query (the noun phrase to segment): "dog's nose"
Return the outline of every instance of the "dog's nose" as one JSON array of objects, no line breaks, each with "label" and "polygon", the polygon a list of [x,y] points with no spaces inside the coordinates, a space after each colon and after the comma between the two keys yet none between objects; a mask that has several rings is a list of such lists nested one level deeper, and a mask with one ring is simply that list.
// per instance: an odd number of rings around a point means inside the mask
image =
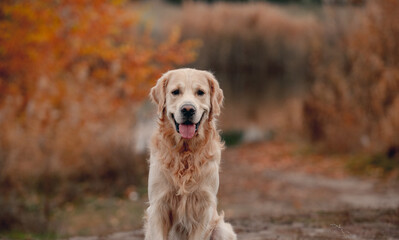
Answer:
[{"label": "dog's nose", "polygon": [[181,111],[182,115],[186,118],[189,118],[193,116],[195,114],[195,110],[196,111],[194,106],[190,104],[185,104],[181,107]]}]

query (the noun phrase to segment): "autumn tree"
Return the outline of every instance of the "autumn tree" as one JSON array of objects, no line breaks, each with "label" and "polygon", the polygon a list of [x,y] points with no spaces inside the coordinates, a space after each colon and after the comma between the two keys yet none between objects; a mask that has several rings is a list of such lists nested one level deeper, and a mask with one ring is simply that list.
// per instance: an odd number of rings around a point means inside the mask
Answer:
[{"label": "autumn tree", "polygon": [[[105,179],[109,176],[126,176],[127,180],[122,184],[134,184],[138,167],[131,155],[128,138],[131,134],[134,107],[147,96],[149,88],[164,71],[194,61],[197,42],[191,40],[181,41],[178,28],[163,38],[155,39],[147,25],[140,17],[140,13],[131,3],[119,0],[17,0],[19,1],[0,1],[0,188],[2,192],[0,199],[0,205],[5,206],[12,204],[23,206],[25,195],[20,193],[36,187],[47,196],[53,196],[69,181],[94,178]],[[1,212],[11,208],[4,208],[0,213],[0,220],[11,213]],[[49,217],[49,209],[44,208],[45,215]],[[5,197],[17,196],[15,200]],[[122,182],[117,179],[109,178],[113,181]],[[9,218],[4,221],[12,224]],[[49,205],[46,201],[43,206]]]}]

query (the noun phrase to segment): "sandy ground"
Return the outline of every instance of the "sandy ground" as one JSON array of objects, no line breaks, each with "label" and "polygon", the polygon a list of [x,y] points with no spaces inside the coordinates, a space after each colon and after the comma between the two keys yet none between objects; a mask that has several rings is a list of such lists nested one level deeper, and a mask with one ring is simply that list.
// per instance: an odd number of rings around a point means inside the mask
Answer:
[{"label": "sandy ground", "polygon": [[[329,240],[335,239],[364,240],[368,239],[383,240],[390,240],[399,239],[399,187],[396,181],[385,181],[373,179],[364,179],[348,176],[342,169],[342,163],[334,159],[325,159],[309,160],[306,155],[295,155],[292,148],[285,144],[273,143],[261,143],[232,148],[225,151],[223,159],[219,197],[219,208],[224,211],[228,221],[232,223],[238,235],[238,239],[251,240],[283,240],[287,239],[300,240],[310,239]],[[75,240],[108,239],[112,240],[143,239],[143,232],[139,230],[130,232],[122,232],[100,237],[71,238]]]}]

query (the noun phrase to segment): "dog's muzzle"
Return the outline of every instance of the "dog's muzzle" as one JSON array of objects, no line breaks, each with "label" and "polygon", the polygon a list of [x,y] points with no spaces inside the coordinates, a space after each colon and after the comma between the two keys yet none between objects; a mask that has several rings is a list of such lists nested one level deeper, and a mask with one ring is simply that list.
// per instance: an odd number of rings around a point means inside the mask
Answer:
[{"label": "dog's muzzle", "polygon": [[203,113],[200,119],[197,123],[193,123],[191,119],[192,119],[192,116],[190,116],[189,121],[186,117],[186,120],[182,123],[179,124],[176,120],[174,116],[174,114],[172,114],[172,117],[174,121],[176,130],[181,136],[181,137],[185,139],[189,139],[193,138],[198,129],[204,115],[204,113]]}]

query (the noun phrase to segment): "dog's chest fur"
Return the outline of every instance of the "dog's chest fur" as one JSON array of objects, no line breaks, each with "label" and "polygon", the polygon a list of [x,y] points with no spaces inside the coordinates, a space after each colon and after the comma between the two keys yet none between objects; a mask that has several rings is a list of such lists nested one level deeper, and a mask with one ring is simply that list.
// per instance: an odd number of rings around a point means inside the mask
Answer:
[{"label": "dog's chest fur", "polygon": [[168,203],[169,207],[168,208],[170,221],[172,226],[174,226],[175,230],[182,233],[188,233],[194,230],[198,222],[203,218],[205,214],[210,208],[212,200],[212,195],[205,191],[197,190],[190,193],[179,195],[174,191],[170,191],[165,197],[165,203]]},{"label": "dog's chest fur", "polygon": [[187,146],[183,146],[184,150],[178,151],[174,154],[172,154],[163,162],[165,171],[165,173],[169,178],[171,182],[171,185],[175,187],[177,195],[182,195],[192,193],[197,188],[201,185],[202,180],[201,173],[200,175],[201,170],[209,159],[200,152],[193,151],[187,148]]}]

